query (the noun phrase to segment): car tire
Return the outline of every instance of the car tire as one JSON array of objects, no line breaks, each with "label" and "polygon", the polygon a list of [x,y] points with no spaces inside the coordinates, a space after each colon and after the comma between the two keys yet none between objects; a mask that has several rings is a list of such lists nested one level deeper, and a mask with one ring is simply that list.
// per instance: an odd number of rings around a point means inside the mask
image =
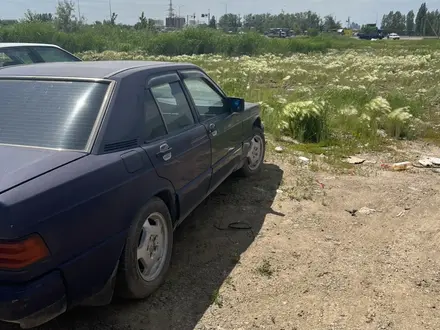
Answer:
[{"label": "car tire", "polygon": [[[249,152],[244,161],[243,165],[238,172],[241,175],[245,177],[249,177],[256,174],[260,172],[263,164],[265,153],[265,148],[266,144],[263,130],[259,127],[254,126],[253,131],[253,136],[251,140],[251,144]],[[255,154],[251,154],[256,150],[252,148],[259,148],[259,153],[257,157],[253,158]]]},{"label": "car tire", "polygon": [[[169,210],[167,206],[161,198],[154,197],[142,208],[134,220],[129,229],[125,245],[120,261],[115,290],[115,295],[122,298],[131,299],[141,299],[145,298],[151,294],[162,285],[165,280],[170,263],[172,253],[173,239],[173,229],[171,217]],[[150,261],[160,256],[160,260],[155,262]],[[154,272],[149,275],[149,271]],[[149,261],[153,264],[148,265]]]}]

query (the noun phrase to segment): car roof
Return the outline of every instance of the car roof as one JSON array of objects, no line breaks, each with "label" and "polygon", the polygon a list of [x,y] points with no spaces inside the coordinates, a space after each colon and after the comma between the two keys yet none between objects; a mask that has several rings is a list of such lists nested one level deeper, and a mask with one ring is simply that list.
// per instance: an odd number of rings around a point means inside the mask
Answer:
[{"label": "car roof", "polygon": [[25,47],[40,46],[49,47],[62,48],[58,46],[53,44],[35,43],[10,43],[0,42],[0,48],[19,47]]},{"label": "car roof", "polygon": [[195,65],[187,63],[161,62],[157,61],[127,61],[119,60],[117,61],[93,61],[71,62],[52,62],[21,65],[11,66],[0,69],[0,77],[18,77],[22,76],[33,77],[48,77],[71,78],[83,78],[102,79],[120,76],[125,72],[129,70],[137,71],[147,69],[154,69],[166,67],[183,67],[198,68]]}]

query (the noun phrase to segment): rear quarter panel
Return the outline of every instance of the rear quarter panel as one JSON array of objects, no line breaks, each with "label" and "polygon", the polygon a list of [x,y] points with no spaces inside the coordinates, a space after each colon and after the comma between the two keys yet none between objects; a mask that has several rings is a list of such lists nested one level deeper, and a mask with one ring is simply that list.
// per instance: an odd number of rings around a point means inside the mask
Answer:
[{"label": "rear quarter panel", "polygon": [[[25,236],[35,232],[40,234],[46,242],[51,254],[50,258],[27,269],[15,272],[0,271],[0,282],[24,282],[41,275],[50,270],[58,268],[66,271],[64,275],[68,286],[68,296],[71,301],[80,300],[98,291],[109,278],[119,258],[123,248],[127,230],[139,209],[160,190],[165,189],[174,190],[168,181],[158,178],[153,167],[146,154],[141,148],[137,148],[138,154],[142,160],[143,168],[134,173],[129,173],[120,157],[121,152],[102,155],[89,155],[18,187],[0,196],[0,215],[6,215],[0,222],[1,237],[11,239]],[[86,252],[90,254],[85,263],[81,259]]]}]

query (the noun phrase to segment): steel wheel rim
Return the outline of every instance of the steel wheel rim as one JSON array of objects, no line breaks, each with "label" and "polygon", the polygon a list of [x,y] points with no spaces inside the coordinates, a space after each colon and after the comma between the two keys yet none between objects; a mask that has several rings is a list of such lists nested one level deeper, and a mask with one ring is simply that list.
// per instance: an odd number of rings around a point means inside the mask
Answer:
[{"label": "steel wheel rim", "polygon": [[168,238],[166,227],[166,221],[163,215],[157,212],[156,212],[149,215],[143,223],[141,232],[138,243],[136,257],[137,255],[136,263],[138,272],[143,279],[148,282],[154,281],[160,274],[164,266],[168,250]]},{"label": "steel wheel rim", "polygon": [[256,135],[251,139],[251,143],[250,148],[247,155],[248,161],[248,165],[250,170],[256,170],[260,165],[262,161],[263,155],[263,140],[260,135]]}]

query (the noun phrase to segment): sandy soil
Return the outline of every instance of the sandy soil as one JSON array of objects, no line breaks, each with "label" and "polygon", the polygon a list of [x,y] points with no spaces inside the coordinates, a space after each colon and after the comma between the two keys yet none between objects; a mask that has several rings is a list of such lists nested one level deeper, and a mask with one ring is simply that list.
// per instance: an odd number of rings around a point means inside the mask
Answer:
[{"label": "sandy soil", "polygon": [[[174,256],[168,280],[149,300],[135,303],[116,301],[108,307],[76,309],[37,329],[95,329],[177,329],[181,330],[200,329],[283,329],[287,330],[300,329],[440,329],[440,211],[440,174],[428,169],[411,169],[400,173],[381,169],[380,160],[414,160],[423,155],[440,155],[440,149],[427,145],[409,144],[392,154],[367,155],[369,162],[356,166],[351,175],[312,171],[310,165],[302,165],[295,155],[268,154],[261,176],[250,179],[230,178],[200,206],[176,233]],[[250,224],[252,229],[228,229],[228,224],[239,221]],[[1,324],[1,330],[19,328]],[[363,207],[376,210],[368,214],[363,213]]]}]

